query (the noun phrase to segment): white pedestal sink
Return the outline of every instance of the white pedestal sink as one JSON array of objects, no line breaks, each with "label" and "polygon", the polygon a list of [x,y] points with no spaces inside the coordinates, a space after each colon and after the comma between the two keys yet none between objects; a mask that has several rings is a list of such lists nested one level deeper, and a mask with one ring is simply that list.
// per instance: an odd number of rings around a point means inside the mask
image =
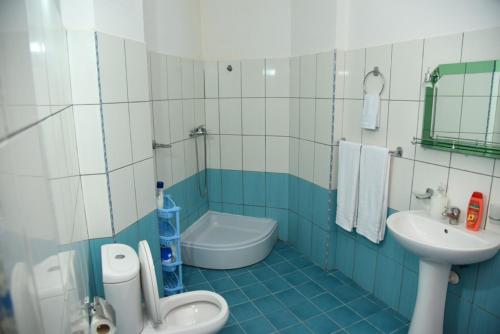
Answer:
[{"label": "white pedestal sink", "polygon": [[487,260],[495,255],[500,247],[500,235],[492,232],[483,230],[476,232],[466,230],[464,224],[451,225],[444,221],[432,219],[425,211],[403,211],[390,216],[387,221],[388,229],[405,248],[419,256],[420,260],[417,299],[410,326],[409,334],[441,334],[443,329],[444,310],[449,273],[451,265],[476,263]]}]

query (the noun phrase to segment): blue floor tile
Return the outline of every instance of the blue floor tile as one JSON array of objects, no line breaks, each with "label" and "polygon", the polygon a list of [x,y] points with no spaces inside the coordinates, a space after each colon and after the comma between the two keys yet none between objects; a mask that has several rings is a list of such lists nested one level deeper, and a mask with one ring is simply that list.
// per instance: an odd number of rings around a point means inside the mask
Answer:
[{"label": "blue floor tile", "polygon": [[209,281],[217,280],[219,279],[228,277],[228,274],[223,270],[203,270],[205,271],[201,271],[202,275]]},{"label": "blue floor tile", "polygon": [[261,316],[261,317],[249,320],[242,323],[240,325],[244,330],[247,334],[261,334],[272,333],[276,331],[276,330],[272,324],[265,317]]},{"label": "blue floor tile", "polygon": [[342,302],[335,297],[329,293],[324,293],[311,299],[311,302],[317,306],[317,307],[323,311],[328,311],[341,306],[343,305]]},{"label": "blue floor tile", "polygon": [[261,281],[270,279],[275,277],[278,276],[277,273],[272,270],[268,268],[264,267],[265,268],[261,268],[253,270],[252,271],[253,275],[257,277]]},{"label": "blue floor tile", "polygon": [[231,307],[242,303],[248,301],[248,298],[240,290],[236,289],[237,290],[232,290],[221,293],[221,294],[229,305]]},{"label": "blue floor tile", "polygon": [[290,311],[301,320],[303,321],[308,319],[322,312],[315,306],[315,305],[308,301],[305,302],[300,304],[296,304],[289,307]]},{"label": "blue floor tile", "polygon": [[373,334],[382,333],[366,321],[361,321],[345,329],[348,333],[353,334]]},{"label": "blue floor tile", "polygon": [[270,295],[265,297],[264,297],[254,300],[253,301],[253,302],[260,311],[264,314],[266,314],[274,312],[283,308],[284,307],[274,296]]},{"label": "blue floor tile", "polygon": [[280,277],[276,277],[274,278],[263,282],[263,283],[272,293],[276,293],[287,289],[291,287],[289,283],[282,278]]},{"label": "blue floor tile", "polygon": [[368,321],[384,333],[390,333],[404,325],[401,321],[394,316],[389,310],[384,310],[374,314],[367,318]]},{"label": "blue floor tile", "polygon": [[382,309],[380,305],[374,303],[367,298],[362,298],[353,301],[347,304],[352,308],[352,309],[363,317],[367,317],[381,310]]},{"label": "blue floor tile", "polygon": [[273,265],[272,267],[274,271],[281,275],[288,274],[298,269],[295,267],[287,261],[284,262],[278,263]]},{"label": "blue floor tile", "polygon": [[241,328],[239,325],[231,325],[233,326],[226,327],[222,329],[219,333],[220,334],[243,334],[245,333]]},{"label": "blue floor tile", "polygon": [[287,274],[283,276],[289,283],[295,286],[297,286],[305,283],[310,282],[310,279],[304,274],[300,271],[294,271],[294,272]]},{"label": "blue floor tile", "polygon": [[241,287],[244,286],[254,283],[256,279],[250,272],[247,272],[237,275],[231,277],[234,282],[239,286]]},{"label": "blue floor tile", "polygon": [[258,309],[250,302],[245,302],[247,303],[240,304],[233,307],[231,307],[231,313],[234,318],[239,322],[245,321],[249,319],[254,318],[261,315]]},{"label": "blue floor tile", "polygon": [[336,288],[331,292],[339,299],[345,303],[347,303],[364,295],[366,292],[360,288],[356,286],[352,285],[344,285]]},{"label": "blue floor tile", "polygon": [[293,305],[303,303],[307,301],[307,299],[302,295],[294,289],[289,289],[283,291],[276,294],[276,296],[283,304],[288,305]]},{"label": "blue floor tile", "polygon": [[309,319],[304,323],[315,333],[320,334],[328,333],[332,333],[339,329],[338,325],[337,325],[330,319],[327,316],[323,315],[319,315]]},{"label": "blue floor tile", "polygon": [[213,287],[216,292],[220,293],[225,291],[232,290],[237,288],[236,284],[229,278],[221,278],[223,279],[214,280],[210,282],[211,286]]},{"label": "blue floor tile", "polygon": [[301,334],[312,333],[312,331],[308,329],[308,328],[301,324],[299,324],[285,329],[281,331],[280,332],[280,333],[287,334]]},{"label": "blue floor tile", "polygon": [[290,312],[287,310],[280,310],[269,314],[265,314],[265,315],[269,321],[273,324],[273,326],[279,330],[289,327],[298,323],[299,322],[297,318]]},{"label": "blue floor tile", "polygon": [[342,307],[337,308],[330,311],[327,314],[333,321],[342,327],[346,327],[360,320],[361,318],[360,316],[346,306],[342,306]]},{"label": "blue floor tile", "polygon": [[326,291],[321,287],[315,283],[311,281],[310,281],[306,283],[298,286],[296,288],[299,292],[309,299],[319,295]]},{"label": "blue floor tile", "polygon": [[261,283],[255,283],[250,285],[242,287],[241,289],[248,298],[253,299],[259,298],[267,295],[270,293],[268,289]]}]

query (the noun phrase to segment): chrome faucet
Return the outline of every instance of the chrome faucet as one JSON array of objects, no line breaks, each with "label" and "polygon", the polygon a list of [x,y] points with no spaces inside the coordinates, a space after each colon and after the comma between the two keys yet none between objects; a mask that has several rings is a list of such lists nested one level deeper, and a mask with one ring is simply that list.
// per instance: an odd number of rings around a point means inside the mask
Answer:
[{"label": "chrome faucet", "polygon": [[459,223],[458,221],[460,214],[461,210],[457,207],[446,207],[445,211],[443,211],[442,216],[444,217],[448,217],[449,221],[449,224],[453,225],[457,225]]}]

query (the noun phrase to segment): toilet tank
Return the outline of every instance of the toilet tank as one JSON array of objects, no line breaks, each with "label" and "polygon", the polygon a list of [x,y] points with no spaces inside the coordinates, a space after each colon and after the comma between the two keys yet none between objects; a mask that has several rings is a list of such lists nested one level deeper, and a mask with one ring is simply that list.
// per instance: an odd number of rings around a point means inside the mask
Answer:
[{"label": "toilet tank", "polygon": [[143,328],[143,320],[141,304],[141,291],[139,270],[140,266],[138,257],[135,251],[127,245],[114,243],[101,246],[101,254],[103,278],[105,298],[113,307],[115,311],[118,333],[123,334],[139,334]]}]

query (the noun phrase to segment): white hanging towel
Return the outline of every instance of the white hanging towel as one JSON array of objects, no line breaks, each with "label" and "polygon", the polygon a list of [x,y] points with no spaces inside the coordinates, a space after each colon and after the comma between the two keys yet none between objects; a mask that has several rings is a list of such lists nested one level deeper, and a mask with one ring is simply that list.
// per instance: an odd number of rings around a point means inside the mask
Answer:
[{"label": "white hanging towel", "polygon": [[382,241],[384,237],[387,217],[388,195],[389,174],[390,166],[390,157],[389,150],[384,147],[366,145],[361,148],[360,169],[359,194],[358,212],[356,229],[357,233],[364,236],[371,241],[375,243]]},{"label": "white hanging towel", "polygon": [[363,110],[361,118],[361,128],[373,130],[378,129],[380,125],[380,96],[377,94],[365,94],[364,99]]},{"label": "white hanging towel", "polygon": [[359,168],[361,144],[344,141],[340,141],[339,152],[338,177],[336,223],[344,229],[351,232],[355,225],[357,212],[358,194]]}]

